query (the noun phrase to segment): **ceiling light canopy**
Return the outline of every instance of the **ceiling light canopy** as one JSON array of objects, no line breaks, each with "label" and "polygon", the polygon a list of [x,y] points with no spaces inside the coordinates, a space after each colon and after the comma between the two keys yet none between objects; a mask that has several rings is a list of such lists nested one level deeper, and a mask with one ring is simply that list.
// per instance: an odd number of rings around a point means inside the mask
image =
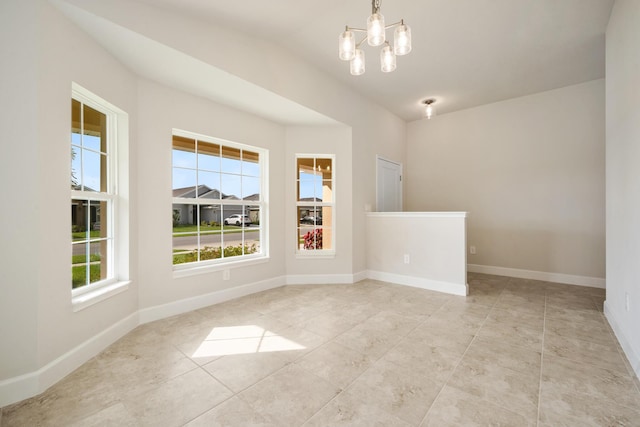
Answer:
[{"label": "ceiling light canopy", "polygon": [[425,106],[424,115],[427,119],[431,119],[432,117],[436,115],[436,110],[434,105],[433,105],[436,101],[436,100],[432,98],[424,101],[422,102]]},{"label": "ceiling light canopy", "polygon": [[[411,29],[401,20],[396,23],[386,26],[384,17],[380,12],[380,4],[381,0],[372,0],[372,13],[367,20],[367,28],[364,29],[346,26],[344,32],[339,35],[339,59],[347,61],[351,61],[350,68],[351,75],[362,75],[365,71],[365,58],[364,51],[359,48],[366,39],[370,46],[383,46],[380,54],[381,70],[384,72],[390,72],[396,70],[396,56],[408,54],[411,50]],[[395,26],[393,48],[386,39],[386,30]],[[356,32],[366,33],[366,37],[356,43],[355,34]]]}]

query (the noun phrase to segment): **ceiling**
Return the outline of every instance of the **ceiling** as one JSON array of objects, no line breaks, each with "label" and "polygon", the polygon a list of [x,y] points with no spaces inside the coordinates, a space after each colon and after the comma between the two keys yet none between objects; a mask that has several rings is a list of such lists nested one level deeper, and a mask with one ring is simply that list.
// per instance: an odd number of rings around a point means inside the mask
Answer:
[{"label": "ceiling", "polygon": [[364,44],[367,72],[361,76],[350,76],[348,63],[337,58],[337,38],[346,25],[363,28],[372,6],[369,0],[326,0],[322,2],[303,0],[246,0],[233,2],[226,0],[140,0],[140,1],[217,25],[235,29],[280,45],[306,60],[407,121],[421,119],[421,101],[435,97],[439,114],[562,87],[604,77],[605,69],[605,32],[614,0],[386,0],[381,2],[381,12],[389,24],[402,18],[412,29],[413,49],[409,55],[398,57],[396,72],[382,73],[379,67],[379,49]]}]

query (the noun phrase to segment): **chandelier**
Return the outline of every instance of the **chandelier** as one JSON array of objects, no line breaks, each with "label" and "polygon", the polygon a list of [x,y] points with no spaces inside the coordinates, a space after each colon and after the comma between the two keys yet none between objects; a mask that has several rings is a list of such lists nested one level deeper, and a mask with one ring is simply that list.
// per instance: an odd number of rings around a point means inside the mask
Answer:
[{"label": "chandelier", "polygon": [[[341,60],[350,61],[350,71],[352,75],[362,75],[365,71],[365,56],[364,52],[360,47],[366,39],[370,46],[383,46],[380,53],[381,69],[382,72],[393,72],[396,68],[396,56],[408,54],[411,50],[411,29],[401,20],[396,23],[385,26],[384,18],[380,11],[380,4],[381,0],[372,0],[372,13],[367,20],[367,28],[363,29],[346,26],[344,32],[339,35],[339,57]],[[386,38],[386,30],[395,27],[393,45],[393,49]],[[356,32],[366,33],[366,37],[356,43],[355,36]]]}]

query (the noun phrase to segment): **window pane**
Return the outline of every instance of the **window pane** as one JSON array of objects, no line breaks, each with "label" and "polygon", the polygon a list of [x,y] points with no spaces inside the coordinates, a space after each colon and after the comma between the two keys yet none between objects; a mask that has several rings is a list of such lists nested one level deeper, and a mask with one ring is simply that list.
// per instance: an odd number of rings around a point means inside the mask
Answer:
[{"label": "window pane", "polygon": [[233,228],[242,227],[244,224],[250,222],[245,212],[244,206],[229,205],[225,205],[223,208],[223,228]]},{"label": "window pane", "polygon": [[256,153],[248,151],[243,151],[242,154],[243,158],[242,159],[242,174],[248,176],[259,177],[260,175],[259,155]]},{"label": "window pane", "polygon": [[222,146],[222,172],[226,173],[241,174],[241,151],[238,149]]},{"label": "window pane", "polygon": [[220,146],[216,144],[206,143],[207,142],[198,141],[198,168],[201,170],[216,171],[220,171]]},{"label": "window pane", "polygon": [[88,240],[89,236],[88,209],[88,200],[71,199],[71,223],[72,241]]},{"label": "window pane", "polygon": [[71,267],[72,277],[72,288],[76,288],[87,284],[87,244],[81,243],[83,244],[76,244],[72,245],[72,263]]},{"label": "window pane", "polygon": [[90,243],[90,249],[89,268],[90,274],[90,284],[107,278],[107,241],[100,241],[102,242]]},{"label": "window pane", "polygon": [[173,233],[172,245],[173,249],[173,264],[177,264],[189,262],[194,262],[198,260],[198,235],[197,237],[198,226],[193,219],[197,219],[197,213],[196,205],[182,204],[173,204],[172,209]]},{"label": "window pane", "polygon": [[322,207],[316,206],[299,206],[298,209],[298,222],[302,225],[308,225],[312,226],[318,224],[322,224]]},{"label": "window pane", "polygon": [[106,186],[103,177],[103,175],[106,179],[106,171],[103,166],[103,160],[104,156],[98,153],[82,149],[82,177],[81,182],[83,191],[97,192],[106,190]]},{"label": "window pane", "polygon": [[[81,103],[73,98],[71,101],[71,127],[72,133],[79,134],[81,133]],[[80,141],[79,136],[77,140],[77,145],[80,145]]]},{"label": "window pane", "polygon": [[298,158],[297,161],[298,179],[303,180],[307,180],[311,178],[309,174],[313,174],[314,168],[314,158]]},{"label": "window pane", "polygon": [[328,249],[330,248],[323,245],[323,228],[307,227],[300,227],[298,235],[299,250],[315,250]]},{"label": "window pane", "polygon": [[203,233],[207,232],[211,233],[212,232],[219,233],[220,229],[222,210],[221,204],[207,204],[200,206],[200,223],[201,227],[200,232]]},{"label": "window pane", "polygon": [[198,182],[200,186],[206,186],[206,188],[200,191],[199,197],[213,199],[220,199],[220,193],[219,191],[220,187],[220,173],[214,172],[206,172],[198,171]]},{"label": "window pane", "polygon": [[173,168],[173,197],[194,198],[196,197],[195,189],[197,180],[196,179],[197,175],[195,170],[177,168]]},{"label": "window pane", "polygon": [[231,175],[222,173],[221,178],[221,191],[223,194],[223,198],[228,199],[232,199],[239,200],[241,195],[241,177],[238,175]]},{"label": "window pane", "polygon": [[298,201],[314,201],[318,202],[322,201],[321,192],[320,188],[322,187],[321,177],[307,174],[302,175],[306,178],[303,180],[301,179],[298,183]]},{"label": "window pane", "polygon": [[260,200],[260,178],[256,177],[252,177],[242,176],[242,196],[243,200]]},{"label": "window pane", "polygon": [[319,184],[321,185],[315,187],[316,195],[316,199],[325,202],[332,202],[333,200],[332,185],[332,181],[328,180],[322,181],[316,181],[316,185]]},{"label": "window pane", "polygon": [[175,167],[196,169],[196,157],[195,150],[196,144],[195,140],[177,136],[173,136],[173,149],[172,153],[173,159],[172,159],[174,168]]},{"label": "window pane", "polygon": [[82,144],[83,148],[100,152],[106,152],[106,115],[84,104],[83,109],[83,117],[84,121],[83,125],[83,135]]}]

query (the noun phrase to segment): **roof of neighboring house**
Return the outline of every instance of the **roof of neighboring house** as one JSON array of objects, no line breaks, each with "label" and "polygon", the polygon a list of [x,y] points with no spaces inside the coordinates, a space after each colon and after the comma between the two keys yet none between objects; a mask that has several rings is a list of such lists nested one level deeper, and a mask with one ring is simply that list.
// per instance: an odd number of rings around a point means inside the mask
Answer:
[{"label": "roof of neighboring house", "polygon": [[[236,195],[227,195],[216,189],[212,189],[205,185],[199,185],[197,188],[197,196],[200,198],[213,199],[240,200]],[[195,198],[196,194],[196,188],[192,186],[188,187],[173,189],[173,197],[180,198]],[[246,197],[242,200],[255,201],[260,200],[260,194],[256,193]]]}]

